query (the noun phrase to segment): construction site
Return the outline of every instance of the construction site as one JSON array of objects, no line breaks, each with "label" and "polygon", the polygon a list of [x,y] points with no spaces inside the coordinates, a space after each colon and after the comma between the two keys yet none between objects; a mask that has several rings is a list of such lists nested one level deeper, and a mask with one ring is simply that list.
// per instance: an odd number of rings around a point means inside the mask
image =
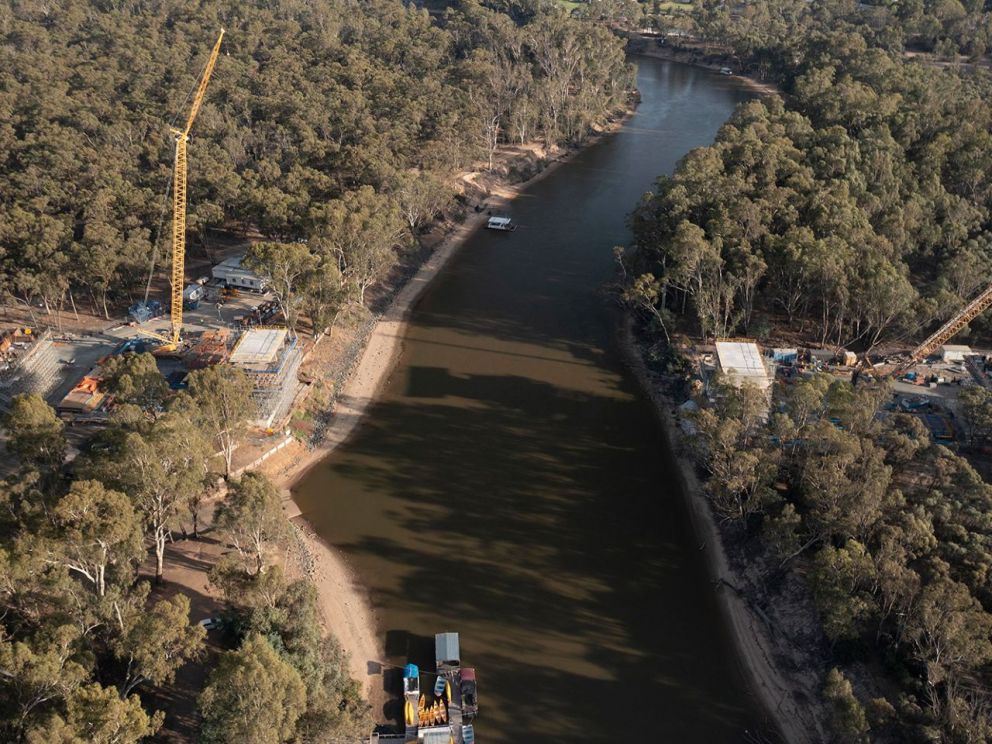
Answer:
[{"label": "construction site", "polygon": [[[974,349],[966,345],[948,343],[972,321],[992,305],[992,290],[990,286],[911,351],[874,355],[840,348],[761,346],[753,339],[718,339],[712,344],[698,344],[682,349],[694,368],[691,385],[697,394],[678,407],[680,426],[687,435],[694,435],[693,413],[699,408],[698,400],[713,400],[712,382],[718,377],[736,386],[751,385],[766,393],[770,403],[773,385],[787,386],[816,374],[827,374],[857,384],[885,383],[891,385],[891,398],[883,406],[882,416],[901,412],[919,418],[936,444],[956,448],[975,440],[958,401],[961,391],[973,385],[992,390],[992,350]],[[975,451],[976,458],[982,464],[982,452]]]},{"label": "construction site", "polygon": [[47,317],[59,330],[41,327],[44,321],[7,329],[0,334],[0,408],[7,411],[16,395],[28,393],[42,396],[70,426],[106,423],[117,402],[104,387],[103,367],[108,359],[127,353],[151,353],[172,391],[185,389],[190,371],[227,363],[242,370],[252,382],[257,411],[252,423],[263,439],[285,422],[295,402],[307,387],[297,379],[304,351],[297,337],[279,323],[283,320],[266,278],[241,265],[247,248],[242,240],[216,261],[188,263],[186,252],[187,172],[187,143],[219,52],[223,30],[198,81],[184,128],[172,130],[175,147],[171,193],[172,218],[170,227],[171,247],[165,303],[150,296],[157,268],[153,250],[144,299],[129,306],[125,319],[66,330],[61,318]]}]

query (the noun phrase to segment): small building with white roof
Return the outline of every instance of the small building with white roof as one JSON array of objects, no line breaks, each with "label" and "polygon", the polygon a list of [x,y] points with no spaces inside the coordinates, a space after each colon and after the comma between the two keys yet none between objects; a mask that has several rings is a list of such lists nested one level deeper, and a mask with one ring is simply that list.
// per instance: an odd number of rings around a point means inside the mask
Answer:
[{"label": "small building with white roof", "polygon": [[738,387],[742,386],[747,381],[762,390],[766,390],[771,386],[773,379],[764,362],[761,351],[756,343],[748,341],[730,340],[719,340],[715,342],[717,362],[717,369],[725,375],[729,382]]},{"label": "small building with white roof", "polygon": [[940,359],[944,362],[963,362],[966,356],[972,355],[972,351],[970,347],[965,345],[943,345],[940,350]]},{"label": "small building with white roof", "polygon": [[254,273],[242,265],[244,254],[231,257],[212,267],[211,272],[212,278],[230,288],[245,289],[260,292],[264,292],[268,285],[268,279]]}]

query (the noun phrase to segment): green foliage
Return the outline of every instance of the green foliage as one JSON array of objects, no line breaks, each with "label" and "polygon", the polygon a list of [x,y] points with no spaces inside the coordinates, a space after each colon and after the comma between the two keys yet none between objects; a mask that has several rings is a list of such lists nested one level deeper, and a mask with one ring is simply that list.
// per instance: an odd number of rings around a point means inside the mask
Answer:
[{"label": "green foliage", "polygon": [[67,699],[65,719],[55,713],[42,725],[27,731],[26,744],[134,744],[156,733],[161,726],[165,716],[160,712],[150,716],[143,710],[138,696],[132,695],[122,699],[117,690],[103,687],[98,684],[86,684],[74,690]]},{"label": "green foliage", "polygon": [[779,458],[777,450],[759,445],[753,437],[761,424],[767,405],[764,394],[752,386],[740,388],[726,385],[719,388],[720,403],[716,409],[704,409],[698,412],[694,420],[699,432],[700,457],[711,476],[705,485],[713,510],[723,519],[738,520],[746,526],[749,517],[765,510],[776,499],[771,485],[778,471]]},{"label": "green foliage", "polygon": [[0,677],[0,708],[3,714],[3,724],[7,740],[16,741],[26,732],[47,704],[64,699],[75,691],[88,678],[92,661],[82,647],[79,630],[71,625],[59,625],[41,629],[31,637],[16,641],[0,638],[0,668],[5,671]]},{"label": "green foliage", "polygon": [[269,286],[279,304],[287,326],[291,333],[295,333],[301,301],[297,295],[299,289],[316,270],[320,259],[313,255],[304,243],[284,243],[258,242],[251,245],[243,262],[246,267],[256,273],[269,279]]},{"label": "green foliage", "polygon": [[40,397],[32,394],[15,396],[10,409],[4,420],[4,426],[9,433],[6,446],[9,451],[18,457],[23,467],[36,468],[43,473],[50,474],[59,470],[65,457],[66,445],[63,422],[57,418],[53,409]]},{"label": "green foliage", "polygon": [[415,234],[451,204],[454,198],[454,193],[435,172],[409,172],[397,174],[393,188],[397,205],[411,232]]},{"label": "green foliage", "polygon": [[361,685],[350,676],[347,654],[332,635],[321,640],[318,653],[318,668],[319,678],[314,686],[309,688],[307,710],[299,722],[300,735],[304,740],[313,744],[333,744],[343,738],[363,739],[374,723],[370,706],[365,702]]},{"label": "green foliage", "polygon": [[385,276],[397,261],[397,255],[394,248],[404,232],[403,222],[399,210],[390,198],[367,185],[350,192],[341,199],[332,200],[320,208],[318,230],[315,244],[323,256],[336,258],[342,276],[357,295],[360,304],[364,305],[366,291],[371,285]]},{"label": "green foliage", "polygon": [[976,385],[962,388],[958,398],[964,418],[969,428],[971,439],[979,441],[987,440],[992,434],[992,392],[981,386]]},{"label": "green foliage", "polygon": [[115,655],[126,664],[126,678],[121,688],[125,694],[146,681],[159,686],[173,681],[176,670],[187,661],[196,657],[201,653],[206,632],[202,626],[190,623],[189,616],[190,603],[186,596],[178,595],[171,598],[159,600],[147,607],[136,606],[133,612],[117,616],[122,630],[113,647]]},{"label": "green foliage", "polygon": [[252,398],[252,383],[243,371],[230,365],[217,365],[193,371],[188,377],[189,395],[194,405],[188,414],[214,442],[219,448],[224,458],[225,474],[230,475],[234,450],[242,427],[255,414],[257,407]]},{"label": "green foliage", "polygon": [[168,392],[168,385],[158,368],[155,358],[149,353],[126,353],[109,357],[101,367],[101,388],[116,397],[119,402],[135,404],[144,409],[148,410],[160,407]]},{"label": "green foliage", "polygon": [[849,540],[839,549],[827,544],[813,556],[810,581],[822,619],[824,630],[828,638],[832,641],[856,638],[860,636],[876,607],[869,592],[875,581],[875,567],[869,554],[863,545],[854,540]]},{"label": "green foliage", "polygon": [[280,493],[273,483],[264,475],[251,471],[244,474],[238,482],[232,484],[225,499],[217,506],[214,516],[214,523],[223,533],[241,557],[242,570],[250,576],[264,572],[271,563],[275,549],[284,546],[289,538],[290,527],[283,511]]},{"label": "green foliage", "polygon": [[306,690],[298,672],[279,655],[262,636],[254,635],[248,637],[238,650],[225,653],[212,673],[206,687],[200,697],[200,708],[204,717],[200,740],[206,744],[233,744],[247,741],[256,744],[280,744],[293,738],[306,705]]},{"label": "green foliage", "polygon": [[316,591],[310,582],[296,581],[281,587],[273,602],[246,608],[237,625],[239,636],[261,635],[299,673],[307,692],[306,712],[299,721],[300,736],[304,741],[316,743],[324,741],[330,742],[350,737],[361,738],[367,734],[371,721],[369,705],[364,702],[360,686],[350,675],[347,656],[333,637],[321,638],[321,625]]},{"label": "green foliage", "polygon": [[174,411],[159,417],[152,422],[141,422],[136,430],[126,425],[111,427],[97,437],[89,452],[81,458],[76,470],[81,477],[98,480],[112,488],[127,494],[142,518],[147,531],[154,539],[156,558],[156,579],[161,580],[167,539],[170,526],[182,507],[191,499],[202,493],[206,476],[209,446],[196,426],[182,413]]},{"label": "green foliage", "polygon": [[[787,1],[747,4],[740,19],[725,17],[727,39],[744,59],[771,70],[789,96],[786,102],[774,96],[744,105],[722,129],[713,145],[688,154],[671,177],[660,178],[654,193],[646,195],[632,217],[638,247],[631,274],[649,273],[664,285],[659,295],[674,308],[689,302],[704,333],[721,336],[750,328],[755,307],[764,312],[784,312],[790,324],[813,328],[819,342],[846,346],[856,342],[870,349],[882,341],[948,317],[989,281],[990,130],[989,81],[982,77],[961,78],[954,71],[904,63],[900,53],[870,47],[874,34],[859,9],[834,26],[824,20],[826,4]],[[727,14],[725,4],[704,3],[699,22],[708,29],[707,14]],[[744,41],[752,21],[763,31],[761,40]]]},{"label": "green foliage", "polygon": [[[992,489],[964,459],[933,443],[919,418],[899,413],[879,419],[879,406],[890,394],[886,384],[853,386],[821,374],[778,390],[768,420],[759,418],[747,392],[717,386],[716,405],[697,414],[696,451],[710,476],[705,486],[717,515],[742,520],[741,484],[778,480],[784,487],[749,513],[762,520],[761,538],[781,570],[795,567],[807,582],[817,607],[824,637],[843,654],[869,646],[900,672],[886,683],[902,686],[905,698],[919,702],[899,715],[888,714],[884,699],[872,706],[874,726],[907,741],[923,735],[949,741],[984,741],[987,735],[988,692],[974,683],[992,670],[992,595],[989,588],[992,559]],[[830,675],[824,694],[832,712],[837,741],[863,742],[868,732],[866,715],[842,676]]]},{"label": "green foliage", "polygon": [[129,499],[122,493],[106,489],[99,481],[74,481],[67,494],[57,503],[53,513],[53,528],[50,532],[52,552],[70,570],[92,584],[92,588],[101,598],[106,594],[107,574],[109,568],[112,582],[126,586],[132,581],[136,567],[145,554],[141,521]]},{"label": "green foliage", "polygon": [[869,728],[865,711],[853,692],[851,684],[838,669],[834,668],[828,674],[823,693],[826,700],[830,703],[832,724],[836,741],[845,744],[863,744],[869,742],[868,735]]},{"label": "green foliage", "polygon": [[[167,123],[185,114],[185,103],[219,27],[228,30],[190,148],[188,228],[202,239],[208,228],[257,229],[266,239],[287,242],[310,237],[322,227],[322,206],[371,187],[389,215],[398,201],[412,202],[398,193],[401,174],[418,173],[443,180],[486,154],[478,114],[466,87],[473,56],[514,49],[502,59],[519,95],[502,105],[496,141],[578,139],[624,102],[630,80],[623,58],[623,41],[604,29],[534,6],[515,24],[506,16],[475,3],[460,3],[439,18],[395,0],[245,3],[223,0],[196,14],[180,3],[125,5],[68,0],[42,10],[20,3],[6,7],[0,20],[0,37],[6,52],[0,60],[0,112],[0,170],[8,175],[0,201],[0,241],[5,257],[0,285],[32,306],[39,301],[56,313],[71,292],[105,314],[143,285],[153,244],[166,242],[159,228],[163,194],[170,179],[173,144]],[[419,223],[440,206],[428,198],[412,220]],[[352,269],[358,295],[368,268]],[[561,68],[547,64],[551,58],[567,62]]]}]

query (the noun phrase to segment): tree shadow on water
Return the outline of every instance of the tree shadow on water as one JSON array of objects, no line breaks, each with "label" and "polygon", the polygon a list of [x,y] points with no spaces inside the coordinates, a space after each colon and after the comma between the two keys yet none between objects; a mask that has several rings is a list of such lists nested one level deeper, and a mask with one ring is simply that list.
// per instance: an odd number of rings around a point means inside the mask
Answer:
[{"label": "tree shadow on water", "polygon": [[[384,626],[410,629],[387,639],[389,658],[397,664],[424,654],[408,639],[452,629],[461,633],[463,663],[477,666],[487,741],[560,741],[569,736],[603,743],[658,730],[670,741],[734,742],[754,723],[753,706],[743,688],[673,473],[667,468],[661,432],[640,400],[605,389],[600,395],[514,375],[453,374],[444,368],[412,367],[404,391],[377,404],[362,430],[300,486],[298,499],[319,532],[350,555],[367,583]],[[349,509],[346,526],[340,527],[335,509]],[[432,647],[427,645],[425,669],[433,670]]]}]

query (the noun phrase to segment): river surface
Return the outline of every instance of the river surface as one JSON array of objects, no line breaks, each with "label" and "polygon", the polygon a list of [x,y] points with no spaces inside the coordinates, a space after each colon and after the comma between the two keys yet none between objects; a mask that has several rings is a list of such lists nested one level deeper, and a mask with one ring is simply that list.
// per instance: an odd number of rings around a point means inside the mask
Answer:
[{"label": "river surface", "polygon": [[709,144],[738,103],[752,96],[731,78],[673,63],[637,57],[642,104],[626,128],[586,150],[519,196],[509,213],[521,226],[512,235],[479,231],[437,277],[413,313],[399,364],[354,436],[296,486],[295,499],[316,531],[344,554],[368,589],[390,663],[417,662],[432,671],[434,632],[459,631],[463,663],[477,667],[481,706],[476,735],[484,743],[639,741],[712,744],[751,741],[746,732],[762,729],[761,707],[747,689],[684,505],[663,433],[623,361],[616,342],[617,315],[603,286],[615,275],[611,247],[630,241],[624,218],[644,191],[693,147]]}]

